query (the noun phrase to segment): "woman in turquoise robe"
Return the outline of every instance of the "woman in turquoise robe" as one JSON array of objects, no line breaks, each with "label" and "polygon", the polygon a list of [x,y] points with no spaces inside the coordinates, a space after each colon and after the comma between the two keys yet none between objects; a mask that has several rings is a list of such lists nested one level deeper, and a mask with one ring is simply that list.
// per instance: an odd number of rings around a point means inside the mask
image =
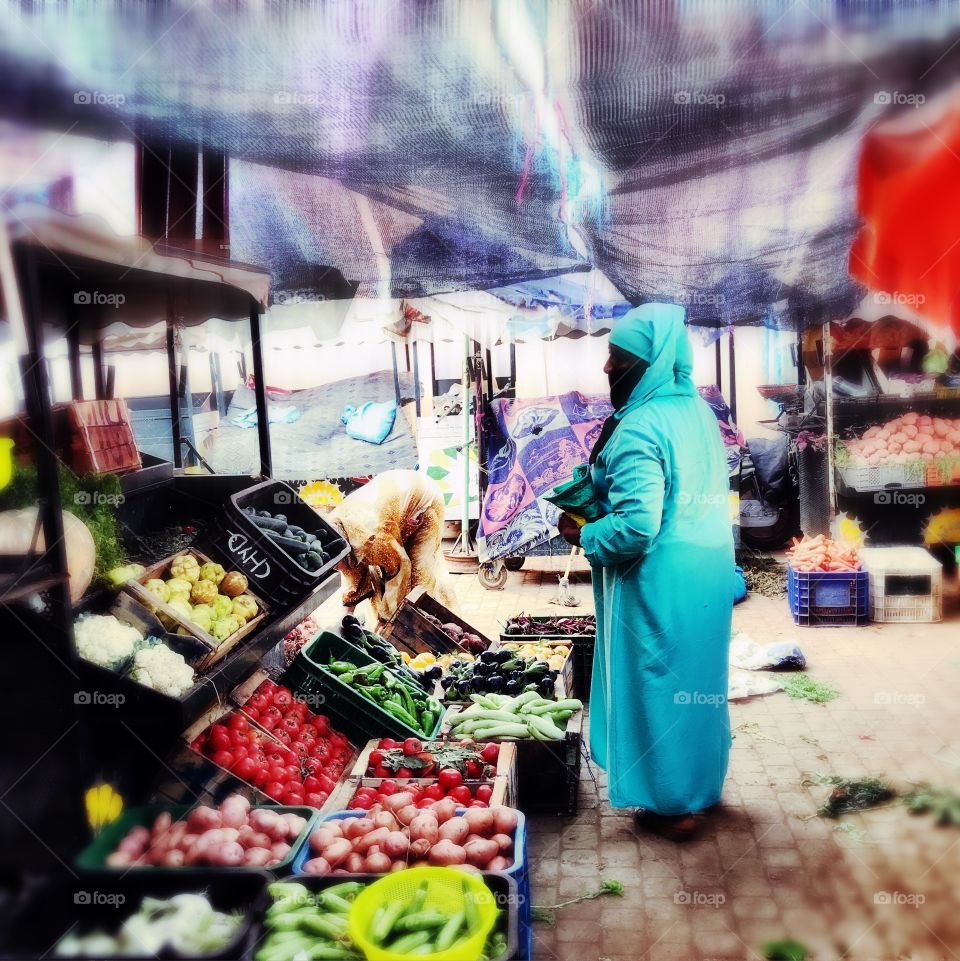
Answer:
[{"label": "woman in turquoise robe", "polygon": [[727,769],[730,735],[727,706],[728,652],[732,611],[734,557],[725,456],[715,418],[691,380],[692,357],[683,322],[683,308],[651,303],[630,311],[613,327],[608,365],[615,410],[596,447],[591,476],[603,517],[577,531],[570,518],[561,518],[561,533],[581,545],[592,567],[597,616],[597,634],[590,703],[590,747],[593,758],[608,774],[610,803],[615,807],[637,807],[648,827],[676,840],[687,840],[696,828],[691,814],[718,803]]}]

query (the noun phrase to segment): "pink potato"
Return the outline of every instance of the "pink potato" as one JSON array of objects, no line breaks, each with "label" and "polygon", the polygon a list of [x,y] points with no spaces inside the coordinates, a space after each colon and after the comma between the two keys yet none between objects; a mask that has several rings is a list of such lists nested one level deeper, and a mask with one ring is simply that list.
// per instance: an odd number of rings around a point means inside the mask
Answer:
[{"label": "pink potato", "polygon": [[187,824],[191,833],[200,833],[212,829],[219,828],[222,823],[222,818],[220,812],[210,807],[201,805],[190,811],[187,818]]},{"label": "pink potato", "polygon": [[272,856],[281,860],[287,857],[292,847],[287,842],[275,842],[270,849]]},{"label": "pink potato", "polygon": [[326,875],[332,873],[343,873],[339,869],[335,872],[331,872],[331,867],[327,861],[321,857],[315,857],[304,863],[303,872],[308,875]]},{"label": "pink potato", "polygon": [[294,839],[298,837],[303,830],[307,823],[305,818],[292,812],[288,812],[281,815],[287,827],[287,838]]},{"label": "pink potato", "polygon": [[262,847],[251,847],[246,849],[244,860],[245,865],[253,867],[263,867],[272,859],[272,855],[269,849]]}]

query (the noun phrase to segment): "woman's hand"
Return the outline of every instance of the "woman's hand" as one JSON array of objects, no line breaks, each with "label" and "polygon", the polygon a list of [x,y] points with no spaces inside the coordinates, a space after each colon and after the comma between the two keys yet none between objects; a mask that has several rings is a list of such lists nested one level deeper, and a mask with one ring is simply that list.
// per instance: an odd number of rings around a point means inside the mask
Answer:
[{"label": "woman's hand", "polygon": [[561,536],[570,544],[578,547],[580,546],[581,530],[580,526],[566,513],[562,513],[559,518],[557,524],[558,530]]}]

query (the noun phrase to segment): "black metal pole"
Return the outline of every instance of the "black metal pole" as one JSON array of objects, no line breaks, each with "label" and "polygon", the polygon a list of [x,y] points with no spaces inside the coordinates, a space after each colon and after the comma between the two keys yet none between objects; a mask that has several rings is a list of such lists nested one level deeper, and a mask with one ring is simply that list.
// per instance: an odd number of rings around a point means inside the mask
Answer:
[{"label": "black metal pole", "polygon": [[258,306],[254,303],[251,307],[250,326],[255,385],[254,385],[256,402],[260,457],[260,474],[265,477],[272,477],[272,461],[267,394],[263,358],[260,317]]},{"label": "black metal pole", "polygon": [[803,387],[806,383],[806,374],[803,359],[803,351],[804,331],[802,319],[798,317],[796,331],[796,354],[797,376],[797,384]]},{"label": "black metal pole", "polygon": [[438,383],[436,371],[435,352],[435,346],[432,340],[430,343],[430,359],[431,381],[431,387],[432,397],[436,397],[438,393]]},{"label": "black metal pole", "polygon": [[168,306],[166,340],[168,367],[168,377],[171,419],[171,432],[173,447],[173,459],[174,467],[178,469],[182,467],[180,408],[175,332],[175,301],[172,291],[168,298]]},{"label": "black metal pole", "polygon": [[721,346],[722,334],[715,340],[715,372],[717,389],[722,391],[722,350]]},{"label": "black metal pole", "polygon": [[71,395],[73,400],[83,400],[83,395],[79,323],[72,315],[69,320],[69,326],[67,332],[68,356],[71,386]]},{"label": "black metal pole", "polygon": [[731,326],[728,333],[729,339],[728,351],[729,367],[730,389],[730,406],[731,414],[735,423],[737,418],[737,399],[736,378],[735,355],[735,343],[734,328]]},{"label": "black metal pole", "polygon": [[420,380],[419,371],[419,357],[418,342],[413,341],[413,371],[415,402],[415,411],[418,418],[421,414]]},{"label": "black metal pole", "polygon": [[113,399],[115,394],[116,365],[109,363],[106,368],[106,378],[105,395],[107,399]]},{"label": "black metal pole", "polygon": [[92,356],[94,367],[94,374],[95,396],[98,399],[105,399],[107,395],[106,390],[105,379],[103,345],[102,340],[98,337],[92,345]]},{"label": "black metal pole", "polygon": [[510,345],[510,393],[511,397],[516,398],[517,378],[517,370],[516,343],[511,340]]},{"label": "black metal pole", "polygon": [[393,373],[394,377],[395,400],[398,407],[401,405],[401,392],[399,376],[399,371],[396,342],[391,341],[391,349]]},{"label": "black metal pole", "polygon": [[489,401],[493,396],[493,373],[492,352],[489,348],[486,350],[487,386],[487,400]]}]

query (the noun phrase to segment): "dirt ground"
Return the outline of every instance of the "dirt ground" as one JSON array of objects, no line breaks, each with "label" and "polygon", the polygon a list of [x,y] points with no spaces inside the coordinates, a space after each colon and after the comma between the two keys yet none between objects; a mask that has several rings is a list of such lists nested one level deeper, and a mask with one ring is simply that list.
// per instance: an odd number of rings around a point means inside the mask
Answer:
[{"label": "dirt ground", "polygon": [[[734,626],[760,642],[794,638],[807,656],[809,675],[836,688],[841,696],[826,705],[791,699],[782,692],[730,705],[735,736],[722,805],[707,816],[701,837],[684,847],[636,831],[628,812],[612,810],[606,802],[605,776],[590,762],[583,763],[579,813],[571,818],[531,818],[530,853],[534,904],[548,906],[597,888],[601,879],[618,879],[626,887],[623,897],[607,896],[561,909],[554,925],[535,925],[535,958],[586,961],[703,961],[762,958],[766,942],[792,937],[807,946],[816,959],[960,959],[960,828],[937,828],[928,816],[910,816],[899,803],[833,820],[815,816],[830,790],[817,776],[881,776],[902,790],[922,781],[960,791],[960,614],[955,585],[950,585],[943,624],[883,624],[837,629],[797,628],[790,619],[786,601],[753,596],[735,609]],[[473,575],[455,577],[462,616],[488,634],[498,634],[500,622],[517,612],[552,613],[559,559],[534,558],[499,591],[486,591]],[[573,578],[573,589],[583,604],[570,613],[589,613],[593,608],[588,573],[582,565]]]}]

